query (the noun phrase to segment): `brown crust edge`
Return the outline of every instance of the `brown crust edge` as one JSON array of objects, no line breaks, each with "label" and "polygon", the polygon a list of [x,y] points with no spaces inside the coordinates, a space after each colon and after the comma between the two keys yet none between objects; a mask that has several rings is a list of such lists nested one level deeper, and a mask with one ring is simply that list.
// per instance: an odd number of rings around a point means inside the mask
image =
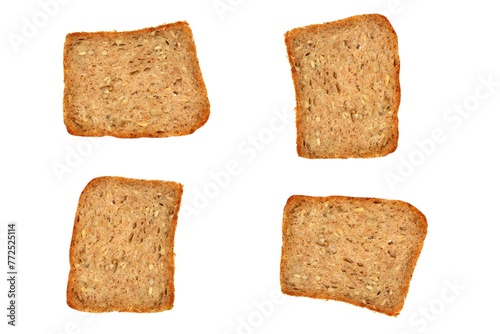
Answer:
[{"label": "brown crust edge", "polygon": [[[143,28],[138,30],[122,31],[79,32],[68,33],[65,39],[63,57],[64,88],[63,97],[63,120],[68,133],[75,136],[92,137],[98,137],[109,136],[117,138],[162,138],[189,135],[193,133],[204,125],[208,121],[210,113],[210,102],[208,98],[208,94],[199,63],[194,37],[191,29],[187,21],[180,21],[172,23],[164,24],[154,27]],[[183,27],[193,40],[193,44],[189,51],[193,55],[196,62],[196,78],[205,97],[207,97],[207,108],[200,110],[201,118],[198,122],[192,124],[191,128],[187,131],[174,134],[162,135],[155,134],[142,135],[123,135],[120,133],[115,133],[104,131],[94,131],[91,133],[84,133],[74,128],[69,120],[68,112],[69,108],[66,80],[68,76],[68,45],[72,38],[85,37],[97,37],[106,35],[117,36],[140,33],[148,33],[160,28]]]},{"label": "brown crust edge", "polygon": [[[373,158],[386,156],[393,152],[397,149],[399,136],[399,122],[398,115],[401,97],[400,76],[400,63],[398,37],[393,27],[388,19],[384,16],[380,14],[365,14],[363,15],[358,15],[330,22],[326,22],[321,24],[314,24],[302,27],[294,28],[285,33],[285,43],[293,80],[295,94],[296,108],[296,149],[299,157],[311,159],[336,159],[359,158]],[[393,144],[378,152],[369,152],[355,156],[327,155],[326,154],[320,155],[314,154],[305,149],[299,144],[303,141],[302,135],[299,130],[299,125],[302,120],[302,107],[299,102],[298,97],[299,88],[298,85],[298,75],[293,63],[291,48],[291,40],[295,34],[299,33],[304,28],[317,30],[325,25],[329,25],[334,24],[339,25],[344,25],[368,17],[378,20],[388,28],[395,39],[396,58],[397,62],[396,69],[396,75],[397,89],[395,101],[393,105],[394,114],[393,119],[393,126],[395,127]]]},{"label": "brown crust edge", "polygon": [[[280,264],[280,285],[282,293],[291,296],[305,297],[317,299],[342,301],[353,305],[369,309],[373,311],[395,317],[399,315],[404,305],[404,302],[408,293],[410,284],[417,261],[421,253],[427,232],[428,225],[425,215],[412,204],[399,200],[392,200],[377,198],[342,196],[318,196],[296,195],[291,195],[288,199],[284,207],[283,213],[282,230],[282,248]],[[378,201],[398,203],[408,207],[419,217],[420,227],[422,230],[423,238],[415,255],[411,260],[409,267],[411,274],[402,291],[405,297],[400,305],[396,305],[393,310],[389,311],[383,310],[369,305],[365,305],[355,300],[344,298],[334,298],[320,293],[314,294],[310,294],[298,292],[288,289],[283,275],[284,271],[285,238],[287,212],[288,207],[297,201],[305,199],[304,200],[320,201],[332,199],[350,200],[354,199],[359,200],[368,200],[372,202]]]},{"label": "brown crust edge", "polygon": [[183,191],[183,185],[179,183],[171,181],[154,180],[134,179],[116,176],[101,176],[93,179],[87,184],[80,194],[80,198],[85,192],[89,191],[99,183],[112,179],[123,181],[127,183],[142,181],[150,183],[154,185],[168,183],[173,186],[178,194],[178,200],[175,205],[174,217],[172,223],[172,247],[168,261],[169,265],[167,269],[167,274],[170,273],[172,278],[169,282],[168,289],[171,291],[170,298],[166,298],[165,302],[154,309],[144,308],[133,308],[129,309],[121,308],[106,309],[82,307],[73,300],[71,292],[71,284],[74,280],[74,276],[73,263],[75,263],[74,250],[77,236],[75,234],[77,221],[80,211],[80,206],[78,205],[75,217],[73,228],[69,254],[70,266],[70,271],[68,277],[68,282],[66,292],[66,300],[69,307],[78,311],[93,313],[116,312],[145,313],[150,313],[159,312],[172,309],[175,297],[175,287],[174,283],[175,277],[175,236],[178,220],[178,216],[180,209]]}]

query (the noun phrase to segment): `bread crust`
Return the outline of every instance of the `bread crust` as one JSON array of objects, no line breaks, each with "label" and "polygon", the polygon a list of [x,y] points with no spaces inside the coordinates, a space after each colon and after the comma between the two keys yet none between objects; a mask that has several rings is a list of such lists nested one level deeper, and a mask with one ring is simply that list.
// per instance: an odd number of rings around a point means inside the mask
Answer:
[{"label": "bread crust", "polygon": [[[75,32],[67,34],[64,47],[63,63],[64,71],[64,80],[65,84],[63,102],[63,115],[64,123],[69,134],[77,136],[99,137],[106,136],[111,136],[119,138],[139,138],[143,137],[156,138],[188,135],[193,133],[207,122],[210,114],[210,104],[206,87],[202,75],[198,60],[196,48],[192,31],[189,25],[186,21],[177,22],[136,30],[128,31]],[[198,110],[199,117],[196,121],[190,124],[185,124],[185,128],[176,131],[168,132],[147,132],[135,133],[119,130],[121,129],[108,130],[100,128],[86,129],[85,131],[79,128],[72,122],[71,117],[76,111],[74,111],[70,102],[70,92],[72,88],[69,83],[72,74],[70,70],[70,60],[71,44],[75,39],[86,38],[100,39],[101,38],[131,36],[139,34],[146,35],[158,30],[181,29],[188,35],[192,42],[188,44],[190,57],[196,60],[196,64],[189,64],[195,67],[194,70],[195,79],[199,90],[196,94],[204,97],[203,106]]]},{"label": "bread crust", "polygon": [[[293,296],[297,296],[328,300],[335,300],[345,302],[357,306],[365,308],[394,317],[399,315],[404,305],[404,300],[408,292],[412,275],[418,259],[422,250],[425,237],[427,233],[427,220],[424,214],[412,205],[406,202],[398,200],[390,200],[375,198],[340,196],[333,196],[317,197],[301,195],[293,195],[288,199],[284,208],[282,227],[282,252],[280,264],[280,281],[281,291],[285,294]],[[356,299],[339,296],[334,296],[321,292],[294,290],[288,285],[285,274],[285,268],[288,254],[292,253],[287,246],[287,235],[288,224],[290,220],[289,214],[294,207],[301,203],[306,202],[309,204],[317,204],[332,201],[349,203],[354,200],[357,201],[366,201],[370,203],[392,203],[410,210],[418,219],[419,224],[418,228],[422,236],[422,242],[416,244],[416,249],[408,264],[406,271],[409,275],[406,280],[400,293],[404,297],[399,304],[396,305],[391,309],[382,308],[375,304],[373,305],[365,304]]]},{"label": "bread crust", "polygon": [[[174,280],[175,266],[174,262],[175,252],[174,254],[175,234],[183,189],[183,185],[177,182],[154,180],[145,180],[135,179],[113,176],[103,176],[92,179],[86,186],[81,193],[80,199],[75,216],[74,224],[69,254],[70,270],[68,277],[68,281],[66,297],[68,306],[76,310],[85,312],[96,313],[117,311],[122,312],[146,313],[159,312],[172,309],[173,307],[175,292]],[[157,307],[120,306],[116,306],[104,308],[89,304],[81,304],[73,291],[73,287],[76,279],[76,271],[75,267],[78,262],[78,258],[76,250],[76,246],[81,237],[79,225],[85,222],[80,222],[81,210],[85,209],[86,203],[82,203],[82,199],[85,194],[92,193],[99,185],[114,182],[119,183],[133,187],[139,183],[146,184],[153,188],[160,187],[167,185],[173,189],[177,195],[174,204],[174,209],[173,216],[170,227],[172,234],[169,240],[171,249],[167,253],[163,262],[166,266],[164,273],[166,279],[167,289],[169,292]]]},{"label": "bread crust", "polygon": [[[399,61],[397,34],[387,18],[379,14],[367,14],[365,15],[359,15],[331,22],[320,24],[315,24],[303,27],[292,29],[285,33],[285,41],[289,62],[291,66],[292,79],[294,84],[296,107],[296,130],[297,134],[296,141],[296,146],[297,152],[300,157],[312,159],[347,158],[371,158],[385,156],[395,151],[398,145],[399,129],[398,113],[401,97],[400,78],[400,59]],[[395,68],[396,74],[390,79],[396,81],[396,88],[394,100],[391,107],[393,114],[391,124],[393,140],[380,150],[376,151],[359,152],[358,154],[349,154],[312,152],[303,146],[304,138],[304,134],[300,127],[304,120],[305,111],[300,96],[299,75],[297,69],[294,65],[294,51],[292,42],[295,37],[306,32],[311,35],[318,34],[327,27],[335,26],[341,28],[345,28],[357,24],[362,24],[367,20],[373,20],[385,28],[389,33],[392,40],[392,47],[396,49],[395,60]]]}]

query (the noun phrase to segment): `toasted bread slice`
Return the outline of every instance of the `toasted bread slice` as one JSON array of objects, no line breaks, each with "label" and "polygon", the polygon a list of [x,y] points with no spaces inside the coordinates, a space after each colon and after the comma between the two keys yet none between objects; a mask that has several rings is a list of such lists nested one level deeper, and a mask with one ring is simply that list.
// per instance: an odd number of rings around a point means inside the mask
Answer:
[{"label": "toasted bread slice", "polygon": [[384,156],[396,150],[398,139],[398,112],[400,101],[400,87],[399,76],[400,66],[397,35],[388,20],[383,16],[376,14],[356,16],[337,21],[292,29],[284,35],[295,89],[296,100],[297,151],[299,156],[307,158],[366,158]]},{"label": "toasted bread slice", "polygon": [[425,216],[410,204],[400,201],[369,198],[358,198],[337,196],[325,197],[295,196],[289,198],[284,209],[283,222],[283,241],[281,263],[281,288],[284,294],[342,301],[393,316],[398,315],[403,307],[414,269],[422,248],[427,231],[427,224]]},{"label": "toasted bread slice", "polygon": [[67,291],[67,304],[77,310],[89,312],[108,312],[112,311],[133,312],[157,312],[172,309],[174,300],[174,239],[183,188],[181,184],[173,182],[130,179],[118,177],[100,177],[90,181],[81,194],[77,208],[70,250],[70,270]]},{"label": "toasted bread slice", "polygon": [[180,136],[190,134],[205,124],[209,116],[210,105],[198,61],[195,45],[190,27],[186,22],[178,22],[157,27],[125,32],[72,33],[67,35],[64,50],[64,122],[70,134],[81,136],[111,136],[123,138]]}]

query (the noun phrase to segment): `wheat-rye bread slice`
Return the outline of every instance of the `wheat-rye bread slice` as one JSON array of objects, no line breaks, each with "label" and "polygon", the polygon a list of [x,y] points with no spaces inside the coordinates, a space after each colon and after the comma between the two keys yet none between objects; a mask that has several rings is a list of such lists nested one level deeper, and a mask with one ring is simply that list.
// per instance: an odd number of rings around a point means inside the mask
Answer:
[{"label": "wheat-rye bread slice", "polygon": [[396,317],[403,307],[415,266],[422,249],[427,230],[427,222],[425,216],[413,206],[403,201],[368,198],[360,198],[339,196],[317,197],[296,195],[289,198],[284,209],[283,220],[283,239],[280,280],[283,293],[290,295],[342,301]]},{"label": "wheat-rye bread slice", "polygon": [[176,22],[155,27],[132,31],[120,32],[80,32],[67,34],[64,48],[64,95],[63,108],[64,122],[69,133],[80,136],[111,136],[123,138],[180,136],[190,134],[205,124],[209,117],[210,107],[206,89],[199,65],[192,32],[187,22]]},{"label": "wheat-rye bread slice", "polygon": [[91,312],[157,312],[172,309],[174,300],[174,239],[183,188],[180,183],[152,180],[142,180],[117,177],[100,177],[90,181],[81,194],[76,213],[70,251],[70,270],[67,289],[67,302],[70,307],[80,311]]},{"label": "wheat-rye bread slice", "polygon": [[307,158],[367,158],[384,156],[396,150],[398,140],[398,112],[400,101],[400,83],[399,79],[400,63],[398,51],[398,38],[391,24],[384,16],[376,14],[355,16],[337,21],[292,29],[285,34],[285,41],[291,68],[296,98],[297,151],[299,156]]}]

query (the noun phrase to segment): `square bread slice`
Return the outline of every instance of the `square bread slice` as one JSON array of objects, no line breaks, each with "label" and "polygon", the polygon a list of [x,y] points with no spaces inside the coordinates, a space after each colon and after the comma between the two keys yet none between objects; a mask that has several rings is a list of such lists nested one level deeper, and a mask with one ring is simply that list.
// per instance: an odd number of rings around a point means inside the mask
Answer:
[{"label": "square bread slice", "polygon": [[413,206],[403,201],[369,198],[359,198],[338,196],[324,197],[315,197],[296,195],[289,198],[284,209],[283,220],[283,241],[280,274],[281,292],[290,295],[342,301],[366,308],[392,316],[397,316],[403,307],[413,272],[427,232],[427,222],[425,216]]},{"label": "square bread slice", "polygon": [[96,32],[92,33],[80,32],[67,34],[64,48],[64,97],[63,106],[64,122],[69,134],[81,136],[112,136],[122,138],[153,137],[165,137],[191,134],[207,122],[210,111],[209,101],[199,65],[192,32],[187,22],[177,22],[150,28],[124,32]]},{"label": "square bread slice", "polygon": [[174,300],[174,239],[183,188],[180,183],[152,180],[141,180],[118,177],[98,177],[87,184],[80,197],[76,214],[70,250],[70,270],[67,289],[67,304],[74,309],[87,312],[156,312],[172,309]]},{"label": "square bread slice", "polygon": [[297,151],[299,156],[307,158],[366,158],[384,156],[396,150],[398,139],[398,112],[400,101],[400,84],[399,80],[400,62],[398,52],[398,38],[393,28],[385,17],[377,14],[355,16],[337,21],[292,29],[284,35],[295,89],[296,100]]}]

